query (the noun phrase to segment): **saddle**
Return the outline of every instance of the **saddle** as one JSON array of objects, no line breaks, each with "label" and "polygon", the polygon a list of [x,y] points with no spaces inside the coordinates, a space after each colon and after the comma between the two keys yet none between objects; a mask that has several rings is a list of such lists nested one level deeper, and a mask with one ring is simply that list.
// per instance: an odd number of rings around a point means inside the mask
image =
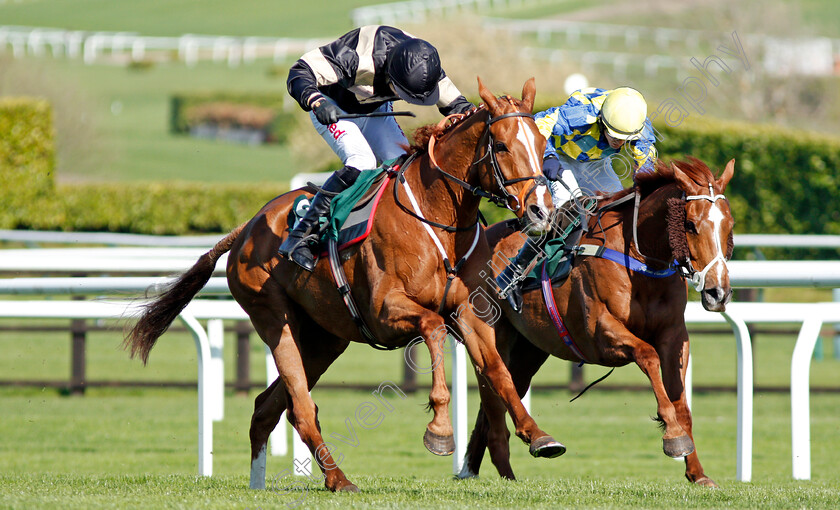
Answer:
[{"label": "saddle", "polygon": [[[363,241],[370,233],[378,204],[394,171],[405,158],[401,157],[386,162],[378,168],[362,171],[354,184],[333,198],[328,216],[323,218],[319,232],[320,245],[323,249],[329,239],[337,241],[338,249],[342,250]],[[306,213],[311,199],[302,194],[293,204],[293,213],[287,217],[290,229]],[[306,191],[316,191],[315,186],[309,186]],[[326,254],[326,250],[322,249],[321,257]]]}]

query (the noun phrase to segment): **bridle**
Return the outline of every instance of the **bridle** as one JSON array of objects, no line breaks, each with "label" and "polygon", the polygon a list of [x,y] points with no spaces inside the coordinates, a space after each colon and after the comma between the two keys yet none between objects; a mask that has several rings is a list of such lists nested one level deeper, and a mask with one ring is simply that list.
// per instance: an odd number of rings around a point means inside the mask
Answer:
[{"label": "bridle", "polygon": [[[724,257],[720,239],[718,239],[718,254],[700,271],[695,270],[688,254],[684,260],[674,260],[671,264],[653,257],[648,256],[642,253],[638,238],[638,216],[641,194],[637,191],[630,195],[607,205],[603,210],[607,207],[613,207],[628,200],[632,195],[635,199],[633,217],[633,241],[639,254],[644,259],[652,260],[669,265],[678,271],[679,275],[693,285],[696,291],[701,292],[705,287],[705,276],[713,266],[720,262],[726,267],[726,258]],[[712,184],[708,183],[709,195],[683,195],[682,200],[686,203],[698,200],[708,200],[713,204],[718,200],[727,200],[724,194],[715,194]]]},{"label": "bridle", "polygon": [[[428,146],[428,153],[432,166],[442,174],[448,180],[466,189],[472,194],[486,199],[498,206],[516,212],[539,185],[547,186],[547,180],[542,174],[510,179],[506,179],[497,160],[495,146],[495,139],[490,128],[491,125],[503,119],[515,117],[523,117],[532,118],[531,114],[520,112],[510,112],[493,117],[488,116],[482,138],[486,140],[484,155],[474,160],[471,166],[476,166],[484,160],[489,159],[493,175],[500,193],[488,192],[479,186],[474,186],[456,177],[442,169],[435,158],[434,151],[436,138],[433,134],[430,138]],[[534,180],[534,184],[526,191],[522,190],[521,197],[509,192],[506,187],[526,180]],[[463,114],[456,114],[445,117],[437,126],[442,127],[451,119],[464,117]]]},{"label": "bridle", "polygon": [[[695,270],[688,255],[684,261],[675,261],[675,265],[679,271],[681,276],[693,284],[696,291],[700,292],[704,290],[705,282],[705,276],[712,267],[718,263],[722,263],[726,268],[726,260],[723,254],[721,239],[717,238],[718,252],[716,256],[700,271]],[[708,184],[709,191],[709,195],[691,195],[683,197],[686,203],[698,200],[707,200],[714,205],[717,200],[727,200],[723,194],[715,194],[711,183]]]}]

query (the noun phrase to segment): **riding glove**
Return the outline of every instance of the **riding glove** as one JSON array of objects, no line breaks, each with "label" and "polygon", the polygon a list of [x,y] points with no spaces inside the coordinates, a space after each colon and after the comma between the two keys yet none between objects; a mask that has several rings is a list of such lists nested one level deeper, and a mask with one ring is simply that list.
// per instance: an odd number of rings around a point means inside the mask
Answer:
[{"label": "riding glove", "polygon": [[319,122],[324,125],[330,125],[337,122],[339,119],[338,117],[343,113],[336,104],[323,96],[319,95],[314,98],[310,103],[313,112]]},{"label": "riding glove", "polygon": [[556,181],[560,179],[561,173],[560,162],[558,158],[554,155],[550,155],[544,159],[543,166],[543,173],[549,180]]},{"label": "riding glove", "polygon": [[457,114],[464,114],[471,110],[475,109],[476,107],[474,104],[468,101],[464,101],[464,102],[456,106],[450,113]]}]

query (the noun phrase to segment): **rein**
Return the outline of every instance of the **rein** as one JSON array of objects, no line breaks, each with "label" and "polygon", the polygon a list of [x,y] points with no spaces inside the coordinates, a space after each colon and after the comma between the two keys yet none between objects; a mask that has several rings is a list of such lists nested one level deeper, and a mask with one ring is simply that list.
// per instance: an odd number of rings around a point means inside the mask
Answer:
[{"label": "rein", "polygon": [[[693,266],[689,256],[683,261],[676,260],[669,262],[645,255],[642,251],[638,239],[638,215],[640,206],[641,194],[635,191],[598,209],[598,222],[603,212],[614,209],[630,200],[634,201],[633,219],[632,223],[633,239],[637,252],[645,259],[655,261],[666,265],[667,269],[657,270],[651,269],[643,262],[622,253],[603,247],[592,245],[580,245],[576,250],[578,255],[593,256],[608,259],[620,264],[632,270],[653,278],[661,278],[673,275],[676,272],[695,287],[696,291],[700,292],[704,289],[706,273],[718,262],[727,263],[721,251],[699,272]],[[715,194],[712,183],[708,183],[709,195],[683,195],[682,200],[686,203],[698,200],[708,200],[713,204],[718,200],[726,200],[725,194]]]},{"label": "rein", "polygon": [[[471,166],[475,166],[489,156],[490,163],[496,183],[502,194],[489,192],[478,186],[474,186],[442,169],[438,163],[434,153],[436,138],[433,134],[429,139],[428,152],[431,164],[437,170],[448,180],[464,188],[474,195],[486,199],[500,207],[506,208],[514,212],[518,211],[523,203],[538,186],[542,185],[547,186],[547,181],[544,175],[537,175],[522,177],[514,179],[506,179],[500,168],[496,155],[494,139],[490,126],[503,119],[514,117],[523,117],[532,118],[531,114],[520,112],[509,112],[486,120],[486,128],[481,137],[487,139],[485,154],[481,157],[473,161]],[[534,183],[521,199],[507,191],[507,186],[527,180],[534,180]],[[454,114],[444,118],[437,126],[442,129],[449,120],[463,118],[464,114]]]},{"label": "rein", "polygon": [[[397,179],[394,185],[394,197],[396,204],[408,214],[421,222],[441,255],[447,275],[447,280],[438,313],[442,313],[453,281],[464,264],[476,247],[481,233],[480,223],[481,215],[479,211],[474,223],[467,227],[457,227],[443,224],[426,219],[421,210],[404,174],[412,159],[408,159],[397,172]],[[494,177],[502,195],[486,191],[479,186],[474,186],[443,170],[438,163],[434,153],[436,141],[435,134],[430,137],[427,151],[432,167],[442,174],[446,179],[462,187],[475,196],[487,199],[498,206],[503,207],[515,212],[520,209],[522,204],[539,185],[547,185],[547,179],[541,175],[530,176],[513,179],[506,179],[498,163],[494,146],[494,140],[490,126],[496,122],[507,118],[518,117],[532,118],[531,114],[520,112],[510,112],[494,117],[488,117],[482,139],[486,137],[487,141],[485,155],[471,162],[471,168],[489,156]],[[460,232],[475,229],[475,236],[469,250],[453,266],[440,241],[430,227],[436,227],[448,232]],[[534,180],[534,183],[521,199],[507,191],[507,186],[527,180]],[[463,119],[465,114],[452,114],[439,121],[437,128],[444,129],[446,123]],[[404,189],[413,209],[408,208],[399,201],[398,188],[401,184]]]}]

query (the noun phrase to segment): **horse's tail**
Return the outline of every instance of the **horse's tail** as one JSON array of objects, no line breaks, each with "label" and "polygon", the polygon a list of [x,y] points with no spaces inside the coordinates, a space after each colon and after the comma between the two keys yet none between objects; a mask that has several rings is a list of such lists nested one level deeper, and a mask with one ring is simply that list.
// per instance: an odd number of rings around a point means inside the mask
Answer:
[{"label": "horse's tail", "polygon": [[248,222],[237,227],[221,240],[209,251],[201,256],[193,266],[165,289],[158,297],[151,302],[143,306],[143,311],[141,317],[123,341],[123,348],[130,349],[131,358],[139,357],[146,364],[150,352],[157,340],[167,329],[200,290],[206,285],[214,270],[218,259],[229,250]]}]

